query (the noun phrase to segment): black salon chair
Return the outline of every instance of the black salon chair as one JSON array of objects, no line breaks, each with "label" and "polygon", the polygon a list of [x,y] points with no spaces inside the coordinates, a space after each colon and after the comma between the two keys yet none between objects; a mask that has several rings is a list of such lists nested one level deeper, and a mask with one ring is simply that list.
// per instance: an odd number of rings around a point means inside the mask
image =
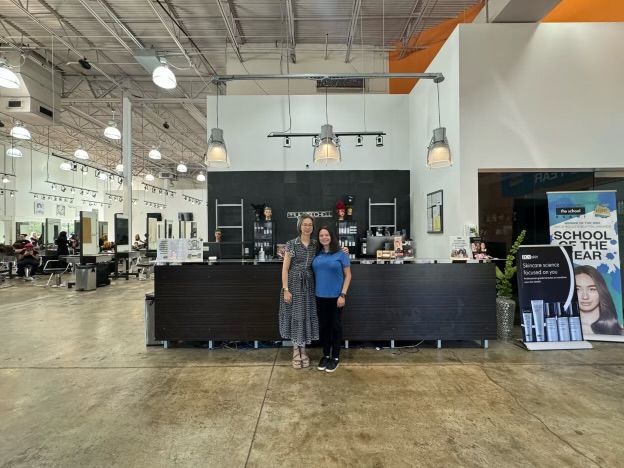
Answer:
[{"label": "black salon chair", "polygon": [[44,274],[50,274],[48,281],[44,287],[49,287],[52,280],[55,279],[55,284],[50,287],[61,287],[62,285],[62,274],[68,270],[69,266],[66,262],[58,260],[48,260],[44,266],[43,270]]}]

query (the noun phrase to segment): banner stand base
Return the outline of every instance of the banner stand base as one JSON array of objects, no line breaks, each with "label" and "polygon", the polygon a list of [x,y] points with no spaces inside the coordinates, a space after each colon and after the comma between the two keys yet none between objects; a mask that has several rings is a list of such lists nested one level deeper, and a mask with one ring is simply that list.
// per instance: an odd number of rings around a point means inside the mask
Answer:
[{"label": "banner stand base", "polygon": [[585,337],[586,340],[591,341],[596,341],[617,342],[624,342],[624,336],[620,335],[613,335],[597,334],[593,334]]},{"label": "banner stand base", "polygon": [[586,341],[566,341],[564,342],[522,342],[523,346],[529,351],[564,350],[590,349],[594,349],[593,348],[592,344]]}]

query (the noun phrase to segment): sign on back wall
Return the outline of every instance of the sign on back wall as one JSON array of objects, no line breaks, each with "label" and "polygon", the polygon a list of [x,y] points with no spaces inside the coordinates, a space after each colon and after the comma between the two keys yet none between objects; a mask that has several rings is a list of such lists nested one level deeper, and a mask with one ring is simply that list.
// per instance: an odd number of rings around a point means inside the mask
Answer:
[{"label": "sign on back wall", "polygon": [[[391,202],[397,197],[397,223],[399,228],[410,230],[410,175],[408,170],[368,171],[261,171],[217,172],[208,174],[208,205],[209,239],[212,240],[215,227],[215,198],[221,203],[240,203],[240,199],[244,198],[245,239],[252,241],[254,216],[251,205],[265,202],[273,208],[273,218],[276,223],[276,243],[283,243],[296,236],[296,218],[288,218],[288,212],[310,211],[319,212],[330,212],[334,217],[319,217],[315,226],[329,225],[335,229],[335,203],[346,194],[355,196],[354,213],[353,218],[358,224],[358,234],[363,234],[368,226],[368,197],[374,202]],[[240,225],[240,209],[223,208],[219,213],[219,225]],[[376,207],[373,215],[375,224],[392,224],[394,215],[392,207]],[[224,232],[224,240],[240,240],[240,232]]]},{"label": "sign on back wall", "polygon": [[621,268],[617,226],[617,211],[615,191],[587,191],[583,192],[548,192],[548,198],[551,244],[572,246],[578,297],[585,339],[592,339],[592,335],[607,335],[622,336],[624,317],[622,307]]}]

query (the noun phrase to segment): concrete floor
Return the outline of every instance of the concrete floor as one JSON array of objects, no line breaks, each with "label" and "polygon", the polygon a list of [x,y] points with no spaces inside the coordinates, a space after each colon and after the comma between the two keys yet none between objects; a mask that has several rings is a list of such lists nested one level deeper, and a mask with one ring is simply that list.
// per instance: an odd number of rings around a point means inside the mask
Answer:
[{"label": "concrete floor", "polygon": [[[595,343],[595,350],[530,353],[510,343],[491,342],[487,351],[472,343],[459,343],[437,351],[429,344],[419,349],[351,349],[344,352],[341,367],[332,375],[313,370],[292,370],[289,349],[270,348],[255,350],[144,347],[143,297],[153,286],[152,282],[124,281],[89,293],[41,288],[42,278],[33,283],[10,281],[0,294],[0,466],[220,466],[373,466],[622,466],[624,455],[624,344]],[[311,353],[316,360],[320,353],[314,348]]]}]

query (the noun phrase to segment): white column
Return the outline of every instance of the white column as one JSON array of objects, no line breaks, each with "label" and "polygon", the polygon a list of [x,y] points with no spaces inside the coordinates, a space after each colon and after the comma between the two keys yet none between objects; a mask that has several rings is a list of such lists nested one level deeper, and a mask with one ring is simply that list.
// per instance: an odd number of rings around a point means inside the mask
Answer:
[{"label": "white column", "polygon": [[124,215],[128,217],[128,234],[129,244],[132,245],[134,239],[134,235],[132,231],[132,145],[132,106],[128,95],[125,92],[122,99],[122,158],[124,182],[123,211]]}]

